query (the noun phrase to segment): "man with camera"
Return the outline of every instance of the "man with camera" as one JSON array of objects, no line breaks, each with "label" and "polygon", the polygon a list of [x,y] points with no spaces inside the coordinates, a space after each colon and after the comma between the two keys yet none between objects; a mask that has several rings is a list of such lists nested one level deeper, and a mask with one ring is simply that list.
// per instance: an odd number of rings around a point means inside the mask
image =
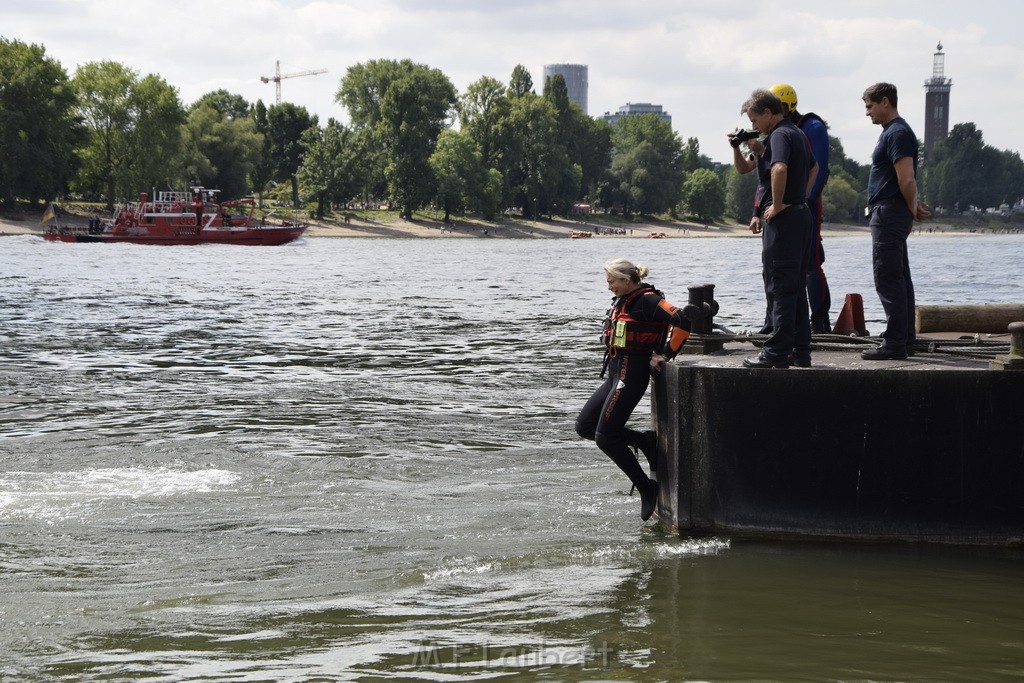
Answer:
[{"label": "man with camera", "polygon": [[[811,146],[811,151],[818,166],[818,172],[807,196],[807,203],[813,217],[813,231],[809,264],[806,280],[807,294],[810,310],[812,333],[830,333],[832,329],[830,319],[831,296],[826,276],[822,266],[825,259],[821,231],[823,217],[822,192],[829,175],[829,165],[830,147],[827,124],[819,115],[810,112],[803,115],[797,111],[797,94],[789,84],[779,83],[768,89],[782,101],[789,119],[806,134]],[[742,130],[729,134],[730,142],[736,150],[744,141],[753,152],[760,153],[763,149],[756,140],[758,132]],[[771,334],[771,312],[768,308],[761,334]],[[760,232],[759,216],[755,215],[750,228],[756,233]]]},{"label": "man with camera", "polygon": [[[761,221],[763,209],[761,201],[768,183],[768,167],[761,168],[759,164],[764,152],[764,146],[758,139],[762,133],[756,130],[737,130],[727,135],[733,149],[734,161],[734,166],[740,174],[746,174],[758,168],[759,183],[754,197],[754,213],[749,226],[752,233],[761,235],[762,229]],[[749,154],[745,154],[742,147],[746,143]]]},{"label": "man with camera", "polygon": [[818,170],[806,136],[788,117],[787,108],[779,98],[767,90],[757,89],[741,107],[741,113],[746,114],[755,132],[766,137],[763,143],[749,144],[752,154],[746,157],[735,140],[740,134],[731,135],[730,143],[734,148],[734,165],[740,174],[758,169],[759,185],[755,199],[755,214],[750,224],[754,234],[762,233],[762,258],[765,290],[769,305],[772,332],[759,355],[744,360],[743,365],[750,368],[787,368],[792,364],[802,367],[810,367],[811,331],[807,300],[806,281],[813,227],[811,214],[806,202],[808,192]]},{"label": "man with camera", "polygon": [[[757,169],[759,182],[755,192],[754,203],[754,212],[750,222],[749,228],[754,235],[762,234],[763,227],[762,220],[765,198],[770,196],[770,169],[764,155],[765,148],[762,142],[758,139],[761,135],[760,131],[739,129],[727,135],[734,154],[734,166],[740,174],[745,174]],[[768,296],[764,323],[758,334],[772,334],[772,315],[771,300]],[[762,262],[762,279],[766,280],[766,266]],[[745,143],[748,153],[744,153],[742,147]]]}]

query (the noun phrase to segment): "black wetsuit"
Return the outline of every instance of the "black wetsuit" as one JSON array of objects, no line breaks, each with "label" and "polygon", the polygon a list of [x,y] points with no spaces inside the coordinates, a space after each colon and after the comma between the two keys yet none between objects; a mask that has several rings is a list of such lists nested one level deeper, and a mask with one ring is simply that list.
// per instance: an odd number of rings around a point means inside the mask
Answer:
[{"label": "black wetsuit", "polygon": [[[669,324],[676,329],[671,336],[663,334],[656,348],[611,349],[607,369],[607,378],[586,403],[576,420],[575,429],[581,437],[595,441],[598,446],[625,473],[641,492],[651,486],[651,481],[629,447],[645,446],[646,433],[627,428],[626,423],[648,387],[651,375],[650,360],[654,350],[668,358],[674,357],[683,344],[690,329],[690,322],[683,313],[665,302],[663,296],[651,288],[650,293],[643,294],[629,303],[629,315],[637,321],[656,321],[664,324],[667,332]],[[616,301],[613,308],[621,303]]]},{"label": "black wetsuit", "polygon": [[626,423],[647,389],[650,378],[650,352],[622,352],[609,359],[606,380],[594,393],[586,403],[576,421],[576,431],[581,437],[595,441],[599,448],[639,487],[647,482],[648,477],[630,448],[640,445],[643,433],[626,427]]}]

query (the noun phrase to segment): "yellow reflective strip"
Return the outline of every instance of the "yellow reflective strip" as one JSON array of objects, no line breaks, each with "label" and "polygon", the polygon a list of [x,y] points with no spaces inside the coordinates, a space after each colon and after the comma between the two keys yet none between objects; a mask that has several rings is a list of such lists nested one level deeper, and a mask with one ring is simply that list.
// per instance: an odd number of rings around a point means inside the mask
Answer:
[{"label": "yellow reflective strip", "polygon": [[626,321],[616,321],[612,345],[616,347],[623,348],[626,346]]}]

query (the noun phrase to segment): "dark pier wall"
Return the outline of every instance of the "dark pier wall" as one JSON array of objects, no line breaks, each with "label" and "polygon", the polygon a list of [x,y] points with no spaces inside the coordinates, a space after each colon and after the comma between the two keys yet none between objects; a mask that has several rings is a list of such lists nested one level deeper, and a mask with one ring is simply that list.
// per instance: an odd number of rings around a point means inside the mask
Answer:
[{"label": "dark pier wall", "polygon": [[1020,543],[1024,533],[1024,373],[1014,371],[962,370],[864,369],[756,370],[677,363],[667,365],[655,386],[652,405],[660,440],[661,518],[675,524],[681,533],[818,537],[1007,545]]}]

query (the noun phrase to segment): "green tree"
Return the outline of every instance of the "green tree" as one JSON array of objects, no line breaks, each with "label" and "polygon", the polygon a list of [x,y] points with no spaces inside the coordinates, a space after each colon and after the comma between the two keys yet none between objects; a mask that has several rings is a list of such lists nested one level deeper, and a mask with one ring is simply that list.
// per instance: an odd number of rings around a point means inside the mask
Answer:
[{"label": "green tree", "polygon": [[861,164],[847,157],[841,141],[830,134],[828,137],[830,146],[829,159],[830,176],[835,173],[838,168],[846,172],[848,181],[854,189],[860,191],[866,189],[867,182],[870,169],[870,164]]},{"label": "green tree", "polygon": [[930,157],[921,170],[923,194],[930,203],[954,211],[963,211],[973,206],[982,209],[998,206],[1003,203],[1012,204],[1021,197],[1024,187],[1019,154],[1001,151],[984,143],[982,132],[972,123],[955,124],[946,139],[936,144]]},{"label": "green tree", "polygon": [[8,204],[20,196],[33,201],[54,198],[65,190],[79,160],[73,149],[84,143],[86,132],[75,115],[75,94],[66,73],[58,62],[46,56],[44,47],[0,38],[0,171],[0,202]]},{"label": "green tree", "polygon": [[158,76],[150,75],[140,80],[135,72],[116,62],[88,62],[79,67],[72,82],[78,96],[78,110],[88,128],[88,140],[80,153],[84,163],[76,183],[82,189],[105,189],[108,210],[112,210],[115,197],[127,197],[153,186],[166,186],[174,181],[173,168],[181,168],[181,128],[185,115],[176,90]]},{"label": "green tree", "polygon": [[511,76],[508,93],[510,98],[520,98],[530,94],[535,94],[533,91],[533,82],[529,70],[521,64],[517,64],[514,68]]},{"label": "green tree", "polygon": [[262,100],[258,100],[251,110],[251,116],[256,130],[262,137],[260,148],[255,155],[252,169],[249,178],[250,184],[258,198],[259,205],[262,209],[264,203],[264,194],[269,184],[274,180],[276,167],[272,155],[269,118],[267,109]]},{"label": "green tree", "polygon": [[226,116],[213,104],[207,102],[195,106],[189,114],[185,127],[185,136],[188,155],[185,165],[185,173],[190,180],[198,180],[208,187],[220,190],[223,199],[235,199],[250,194],[248,181],[262,145],[262,136],[257,132],[254,120],[247,117],[235,119]]},{"label": "green tree", "polygon": [[104,188],[108,211],[112,211],[118,188],[118,179],[123,176],[130,161],[131,146],[128,139],[132,129],[132,114],[130,107],[131,91],[137,81],[136,73],[118,63],[111,61],[85,63],[79,66],[72,81],[78,99],[78,113],[84,121],[88,131],[88,143],[80,153],[84,162],[79,186]]},{"label": "green tree", "polygon": [[[564,119],[571,103],[568,94],[567,84],[562,73],[556,73],[551,76],[546,78],[543,89],[543,96],[553,103],[561,119]],[[560,120],[560,124],[564,124]]]},{"label": "green tree", "polygon": [[683,174],[689,174],[698,169],[712,169],[714,164],[708,156],[701,154],[700,149],[699,140],[695,137],[688,137],[682,152],[680,163]]},{"label": "green tree", "polygon": [[[499,171],[503,186],[501,205],[520,207],[524,216],[559,213],[568,214],[575,200],[592,195],[596,197],[607,183],[607,172],[612,150],[611,128],[606,122],[589,118],[569,99],[563,75],[556,75],[546,80],[543,97],[538,97],[533,91],[529,72],[520,64],[514,70],[506,98],[495,98],[500,105],[493,108],[496,113],[490,120],[490,152],[487,157],[489,165]],[[497,82],[488,80],[489,90],[497,90]]]},{"label": "green tree", "polygon": [[272,105],[268,110],[268,120],[271,143],[270,147],[272,159],[277,170],[277,177],[280,181],[286,179],[291,182],[293,208],[300,208],[298,179],[297,174],[305,151],[302,140],[306,129],[318,126],[318,117],[310,115],[305,108],[289,103]]},{"label": "green tree", "polygon": [[495,78],[483,77],[470,85],[460,98],[459,105],[460,128],[476,145],[480,155],[480,161],[484,174],[483,182],[476,195],[470,198],[470,207],[489,220],[495,217],[506,189],[504,175],[496,168],[503,165],[505,147],[502,141],[502,127],[509,117],[511,106],[506,87]]},{"label": "green tree", "polygon": [[374,140],[384,149],[384,174],[390,199],[399,206],[402,217],[411,220],[413,211],[424,205],[434,195],[434,184],[429,161],[439,134],[448,124],[457,100],[455,88],[441,71],[410,61],[376,60],[349,68],[334,99],[348,108],[353,125],[358,128],[372,128]]},{"label": "green tree", "polygon": [[132,87],[129,99],[129,106],[132,116],[133,127],[126,139],[127,157],[123,180],[125,193],[156,187],[166,188],[174,186],[182,180],[179,172],[183,163],[182,137],[186,114],[175,88],[156,75],[147,75]]},{"label": "green tree", "polygon": [[209,105],[218,111],[222,117],[229,119],[236,119],[249,117],[252,111],[248,102],[240,95],[232,93],[222,89],[203,94],[192,106],[191,110],[204,105]]},{"label": "green tree", "polygon": [[437,185],[437,201],[444,211],[444,221],[449,222],[452,212],[461,212],[481,195],[486,183],[487,175],[477,145],[467,133],[444,129],[439,135],[436,147],[430,158],[430,163]]},{"label": "green tree", "polygon": [[588,129],[579,107],[569,99],[566,83],[563,74],[554,74],[545,81],[544,98],[551,103],[555,111],[555,137],[566,152],[567,163],[563,169],[550,209],[556,213],[563,215],[568,215],[575,200],[582,199],[584,195],[582,158],[582,148],[586,142],[585,133]]},{"label": "green tree", "polygon": [[846,223],[857,223],[862,220],[863,208],[866,204],[866,191],[857,187],[857,180],[850,175],[843,167],[834,167],[827,183],[822,192],[822,206],[823,220],[827,222]]},{"label": "green tree", "polygon": [[551,102],[533,93],[513,99],[509,116],[502,124],[501,138],[503,142],[502,160],[504,165],[499,169],[507,183],[506,205],[520,206],[524,216],[538,217],[544,213],[552,213],[560,202],[560,190],[567,182],[567,174],[574,173],[563,144],[557,134],[557,113]]},{"label": "green tree", "polygon": [[681,164],[682,144],[667,122],[654,115],[624,117],[617,123],[614,138],[614,155],[610,171],[613,179],[615,200],[622,204],[626,213],[638,212],[643,215],[663,212],[675,206],[679,201],[682,189],[683,174]]},{"label": "green tree", "polygon": [[353,148],[357,150],[356,175],[359,180],[358,192],[365,204],[369,204],[373,198],[384,198],[387,194],[387,182],[384,171],[386,161],[385,152],[378,143],[372,129],[354,129]]},{"label": "green tree", "polygon": [[335,95],[335,101],[345,107],[349,115],[354,130],[373,129],[382,119],[381,106],[385,95],[392,82],[398,79],[406,69],[403,62],[392,60],[371,60],[365,63],[359,63],[349,68],[342,80],[339,89]]},{"label": "green tree", "polygon": [[725,191],[717,174],[711,170],[699,168],[688,174],[682,188],[683,202],[688,212],[695,215],[703,222],[708,223],[720,217],[725,210]]},{"label": "green tree", "polygon": [[335,201],[348,201],[358,190],[358,181],[355,175],[356,161],[356,150],[352,142],[352,132],[335,120],[331,118],[324,129],[315,126],[306,130],[303,135],[303,146],[306,152],[297,173],[303,191],[313,193],[317,203],[316,215],[318,219],[323,219],[327,203]]},{"label": "green tree", "polygon": [[429,201],[434,191],[434,184],[429,161],[439,135],[447,126],[457,99],[455,88],[441,71],[409,63],[408,71],[389,87],[381,106],[382,120],[379,126],[380,136],[389,151],[385,172],[390,196],[399,206],[404,217],[410,220],[414,211]]},{"label": "green tree", "polygon": [[479,148],[483,165],[488,168],[492,166],[492,151],[495,146],[499,122],[508,115],[510,105],[504,85],[495,78],[484,77],[471,84],[460,98],[459,109],[460,128],[469,135]]},{"label": "green tree", "polygon": [[584,197],[600,203],[600,188],[611,180],[609,175],[613,146],[612,139],[614,127],[602,118],[592,118],[579,112],[582,122],[578,152],[578,161],[581,171],[580,185],[584,193]]},{"label": "green tree", "polygon": [[484,184],[479,195],[475,197],[471,205],[485,220],[493,220],[496,216],[501,205],[504,187],[504,179],[500,171],[494,168],[488,168],[485,172]]},{"label": "green tree", "polygon": [[732,167],[728,168],[726,179],[726,213],[736,221],[747,225],[753,213],[753,202],[758,182],[757,172],[741,174]]},{"label": "green tree", "polygon": [[1017,151],[1005,150],[1001,152],[1003,159],[1001,177],[996,181],[1001,188],[1002,202],[1012,205],[1018,203],[1024,196],[1024,161]]}]

